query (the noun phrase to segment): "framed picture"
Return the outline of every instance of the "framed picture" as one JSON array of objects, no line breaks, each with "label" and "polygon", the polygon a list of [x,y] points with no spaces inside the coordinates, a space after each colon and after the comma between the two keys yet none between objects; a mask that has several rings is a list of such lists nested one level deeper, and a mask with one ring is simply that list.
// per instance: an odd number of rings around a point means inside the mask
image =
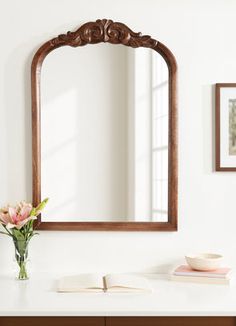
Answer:
[{"label": "framed picture", "polygon": [[236,171],[236,83],[220,83],[216,85],[215,93],[216,97],[216,113],[215,117],[216,121],[216,171]]}]

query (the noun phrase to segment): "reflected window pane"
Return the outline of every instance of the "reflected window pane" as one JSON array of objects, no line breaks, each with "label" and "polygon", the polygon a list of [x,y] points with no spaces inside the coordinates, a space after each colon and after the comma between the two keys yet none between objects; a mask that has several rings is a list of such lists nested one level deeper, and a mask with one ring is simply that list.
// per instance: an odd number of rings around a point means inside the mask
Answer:
[{"label": "reflected window pane", "polygon": [[159,85],[168,81],[168,68],[166,63],[162,56],[158,55],[154,52],[152,52],[152,60],[153,76],[152,81],[153,87],[155,87]]},{"label": "reflected window pane", "polygon": [[168,178],[168,151],[166,148],[165,150],[155,151],[153,153],[153,180],[167,180]]},{"label": "reflected window pane", "polygon": [[163,116],[159,118],[153,120],[153,148],[159,148],[165,146],[167,147],[168,145],[168,116]]},{"label": "reflected window pane", "polygon": [[152,221],[168,221],[168,123],[169,125],[168,116],[169,101],[168,96],[168,68],[163,58],[159,56],[152,55],[153,74],[152,79]]},{"label": "reflected window pane", "polygon": [[167,212],[155,212],[154,210],[152,220],[154,222],[166,222],[168,221],[168,217]]},{"label": "reflected window pane", "polygon": [[154,119],[168,114],[168,83],[166,80],[166,82],[155,88],[153,88],[152,96],[153,106],[153,117]]},{"label": "reflected window pane", "polygon": [[168,184],[167,180],[154,180],[153,183],[153,210],[157,210],[166,212],[168,207],[168,199],[167,201],[168,195]]}]

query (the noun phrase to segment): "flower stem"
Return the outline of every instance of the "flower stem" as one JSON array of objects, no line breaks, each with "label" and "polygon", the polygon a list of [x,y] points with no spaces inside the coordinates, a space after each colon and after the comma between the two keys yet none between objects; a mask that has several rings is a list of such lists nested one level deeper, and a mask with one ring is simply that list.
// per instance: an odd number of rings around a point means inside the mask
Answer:
[{"label": "flower stem", "polygon": [[26,267],[26,261],[22,260],[21,259],[18,263],[18,264],[20,268],[19,272],[18,279],[23,280],[28,279],[28,277]]},{"label": "flower stem", "polygon": [[28,276],[26,267],[28,255],[28,241],[24,240],[14,240],[15,250],[15,256],[17,263],[19,267],[18,279],[20,280],[24,280],[28,279]]},{"label": "flower stem", "polygon": [[12,234],[11,233],[3,223],[2,225],[8,234],[8,235],[12,237]]}]

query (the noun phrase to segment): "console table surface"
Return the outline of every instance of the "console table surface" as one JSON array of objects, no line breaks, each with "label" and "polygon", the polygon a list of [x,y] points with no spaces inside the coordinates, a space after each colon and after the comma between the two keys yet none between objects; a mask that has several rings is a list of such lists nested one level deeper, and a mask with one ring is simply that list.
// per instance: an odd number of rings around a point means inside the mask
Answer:
[{"label": "console table surface", "polygon": [[184,283],[178,283],[169,280],[167,275],[147,275],[154,289],[152,293],[92,293],[56,293],[57,277],[43,273],[44,274],[33,274],[28,281],[21,281],[15,280],[12,276],[0,275],[0,316],[98,316],[236,316],[236,285],[233,279],[231,286],[221,285],[212,285]]}]

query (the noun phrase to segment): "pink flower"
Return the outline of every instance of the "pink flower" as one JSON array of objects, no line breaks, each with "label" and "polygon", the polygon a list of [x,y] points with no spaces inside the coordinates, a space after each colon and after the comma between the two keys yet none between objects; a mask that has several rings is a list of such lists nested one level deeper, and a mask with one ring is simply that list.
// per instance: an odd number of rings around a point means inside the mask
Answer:
[{"label": "pink flower", "polygon": [[9,206],[0,210],[0,223],[5,224],[8,229],[15,228],[20,229],[27,223],[31,220],[37,218],[34,216],[30,216],[31,211],[32,209],[32,205],[24,202],[20,202],[17,206],[13,207]]},{"label": "pink flower", "polygon": [[11,219],[8,212],[9,207],[5,207],[1,209],[0,212],[0,219],[1,223],[6,225],[11,222]]}]

